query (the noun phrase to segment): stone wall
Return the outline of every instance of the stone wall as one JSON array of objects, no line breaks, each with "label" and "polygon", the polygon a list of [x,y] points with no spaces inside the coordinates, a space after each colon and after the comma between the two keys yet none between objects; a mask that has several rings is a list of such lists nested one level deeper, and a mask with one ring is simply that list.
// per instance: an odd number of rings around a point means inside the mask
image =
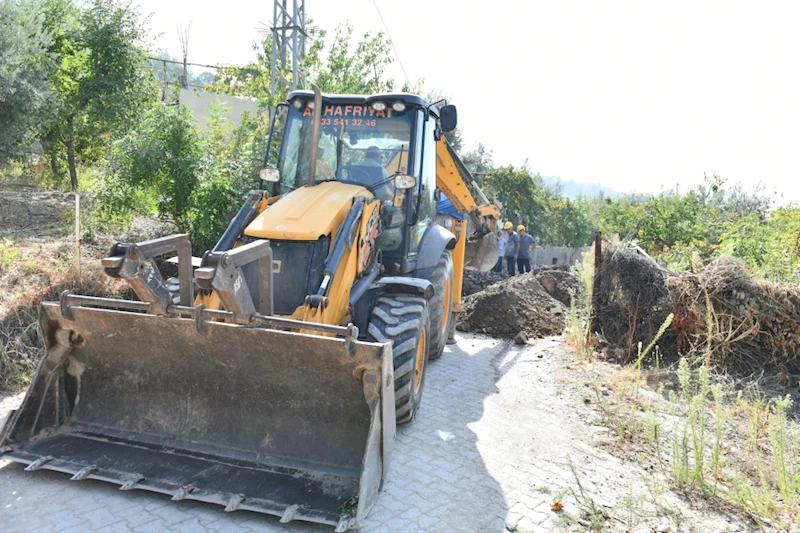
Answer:
[{"label": "stone wall", "polygon": [[561,265],[572,266],[582,260],[583,254],[591,251],[591,247],[576,248],[553,246],[537,246],[532,254],[531,261],[532,266],[544,266]]}]

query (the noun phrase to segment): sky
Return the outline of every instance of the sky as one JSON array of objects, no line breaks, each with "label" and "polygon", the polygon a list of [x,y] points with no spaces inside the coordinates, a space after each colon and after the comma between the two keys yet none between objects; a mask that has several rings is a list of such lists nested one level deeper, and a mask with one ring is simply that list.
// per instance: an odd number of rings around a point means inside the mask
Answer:
[{"label": "sky", "polygon": [[[603,186],[621,192],[656,192],[679,185],[682,191],[715,173],[750,190],[760,184],[778,195],[778,204],[800,200],[800,2],[675,1],[519,1],[465,2],[457,0],[350,0],[344,1],[306,0],[306,11],[315,26],[332,31],[339,24],[349,20],[358,35],[384,30],[378,11],[382,14],[399,56],[386,72],[400,86],[406,79],[400,61],[412,83],[423,78],[425,87],[449,95],[456,106],[467,149],[482,143],[492,151],[495,164],[527,165],[534,172]],[[256,27],[269,27],[272,16],[272,1],[228,0],[222,6],[217,0],[139,0],[142,12],[152,14],[149,24],[159,46],[178,56],[177,25],[192,22],[189,62],[243,64],[255,58],[251,44],[260,37]]]}]

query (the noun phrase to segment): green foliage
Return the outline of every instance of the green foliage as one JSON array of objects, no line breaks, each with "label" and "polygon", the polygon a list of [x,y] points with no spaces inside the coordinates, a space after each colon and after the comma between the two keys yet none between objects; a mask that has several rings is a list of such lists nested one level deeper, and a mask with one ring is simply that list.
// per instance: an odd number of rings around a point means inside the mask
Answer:
[{"label": "green foliage", "polygon": [[7,269],[13,265],[20,259],[21,251],[13,246],[13,241],[4,238],[0,243],[0,270]]},{"label": "green foliage", "polygon": [[122,218],[125,223],[131,215],[138,212],[154,211],[162,215],[169,215],[180,231],[188,231],[190,226],[191,197],[200,182],[200,171],[204,150],[202,135],[191,112],[183,106],[173,110],[160,105],[149,113],[143,122],[140,130],[124,138],[117,143],[110,173],[113,179],[111,188],[106,191],[111,194],[103,203],[103,216],[110,220]]},{"label": "green foliage", "polygon": [[800,208],[789,206],[773,211],[767,219],[761,220],[751,215],[728,223],[720,238],[719,251],[743,259],[753,271],[773,280],[800,282]]},{"label": "green foliage", "polygon": [[592,241],[595,231],[595,226],[589,217],[589,203],[583,199],[572,200],[557,195],[548,197],[547,228],[545,233],[548,242],[562,246],[581,247],[588,245]]},{"label": "green foliage", "polygon": [[590,202],[588,219],[596,218],[600,228],[605,234],[623,239],[633,239],[660,262],[669,268],[680,271],[697,271],[719,255],[726,254],[743,259],[754,273],[778,281],[800,282],[800,210],[795,206],[788,206],[769,212],[770,197],[760,188],[747,193],[739,186],[729,186],[724,178],[714,175],[684,194],[675,189],[651,196],[645,195],[624,196],[617,200],[607,199],[592,202],[600,207],[594,215]]},{"label": "green foliage", "polygon": [[51,60],[47,51],[52,39],[44,24],[44,15],[36,3],[25,1],[0,1],[0,88],[0,162],[6,162],[11,159],[22,159],[28,156],[37,129],[44,120],[52,104],[51,94],[47,78]]},{"label": "green foliage", "polygon": [[519,214],[529,233],[537,238],[540,243],[576,247],[586,246],[590,243],[594,234],[594,225],[588,217],[589,205],[585,200],[569,200],[557,194],[548,195],[545,191],[543,182],[539,174],[531,174],[527,168],[511,166],[488,168],[491,164],[491,153],[487,154],[483,146],[479,145],[478,149],[466,155],[468,168],[487,168],[485,175],[481,181],[481,186],[489,199],[499,206],[504,217],[510,219]]},{"label": "green foliage", "polygon": [[546,225],[547,199],[542,190],[537,184],[534,178],[527,169],[510,166],[491,168],[483,179],[482,186],[487,197],[499,206],[504,217],[510,220],[515,214],[519,214],[529,228],[529,233],[542,239],[544,233],[547,229]]},{"label": "green foliage", "polygon": [[248,190],[255,184],[254,174],[262,132],[257,122],[246,115],[236,129],[223,116],[224,107],[217,103],[212,108],[208,131],[202,131],[190,111],[184,105],[174,109],[160,104],[148,113],[139,130],[127,136],[116,144],[104,186],[98,195],[99,216],[102,220],[122,225],[129,224],[134,215],[155,215],[170,219],[180,231],[189,233],[196,250],[212,248],[235,213]]},{"label": "green foliage", "polygon": [[[347,22],[336,28],[330,49],[325,51],[326,30],[309,29],[309,46],[303,59],[309,81],[316,83],[324,93],[365,94],[394,90],[394,80],[385,78],[385,68],[392,63],[391,44],[382,31],[375,34],[365,33],[361,39],[354,43],[354,28]],[[286,99],[288,87],[283,80],[279,80],[274,101],[270,94],[271,87],[272,37],[267,35],[261,42],[253,44],[256,60],[242,67],[229,66],[219,71],[215,80],[208,88],[213,92],[256,99],[263,108]],[[291,70],[282,73],[285,79],[291,79]]]},{"label": "green foliage", "polygon": [[391,50],[391,43],[381,31],[376,34],[365,33],[360,41],[354,47],[352,43],[354,29],[347,21],[343,26],[338,26],[335,31],[331,47],[324,62],[318,60],[319,56],[313,57],[314,60],[307,63],[311,74],[310,79],[314,80],[322,91],[338,94],[365,94],[391,91],[394,87],[394,80],[384,78],[385,68],[392,63]]},{"label": "green foliage", "polygon": [[461,156],[462,161],[473,175],[479,185],[482,183],[485,176],[493,166],[492,151],[482,144],[480,142],[477,147]]},{"label": "green foliage", "polygon": [[581,262],[572,267],[571,274],[577,279],[577,290],[569,289],[570,299],[570,309],[566,325],[566,336],[575,345],[578,355],[582,357],[589,355],[586,342],[591,319],[592,305],[592,296],[594,280],[594,254],[584,253]]},{"label": "green foliage", "polygon": [[[51,73],[50,82],[58,104],[51,121],[44,130],[45,146],[53,170],[58,171],[60,161],[65,155],[73,190],[78,187],[77,160],[92,161],[101,157],[108,138],[126,133],[139,122],[149,105],[156,98],[156,88],[151,71],[144,69],[147,41],[147,31],[130,0],[93,0],[79,7],[70,0],[49,0],[44,3],[46,26],[54,37],[49,51],[54,57],[57,68]],[[66,153],[55,147],[60,142]]]}]

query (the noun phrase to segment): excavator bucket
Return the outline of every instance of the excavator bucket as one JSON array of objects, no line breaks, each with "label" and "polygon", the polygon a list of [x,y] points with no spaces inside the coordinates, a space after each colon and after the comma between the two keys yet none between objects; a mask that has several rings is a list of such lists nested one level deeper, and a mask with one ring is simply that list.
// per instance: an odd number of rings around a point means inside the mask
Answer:
[{"label": "excavator bucket", "polygon": [[339,532],[356,527],[374,502],[387,467],[395,430],[391,345],[357,341],[356,327],[309,325],[327,329],[315,335],[288,331],[301,322],[258,315],[247,316],[246,325],[235,324],[234,313],[184,306],[170,306],[166,314],[154,314],[152,303],[63,295],[61,303],[43,303],[39,319],[47,350],[20,409],[11,414],[0,436],[0,457],[28,464],[26,470],[48,469],[72,474],[71,480],[96,479],[118,484],[122,490],[138,489],[167,494],[174,500],[197,500],[224,505],[226,511],[249,510],[280,516],[282,522],[301,520],[334,525]]},{"label": "excavator bucket", "polygon": [[481,236],[477,233],[467,240],[465,250],[465,259],[464,268],[467,270],[486,272],[492,269],[496,264],[499,258],[499,242],[497,237],[492,231]]}]

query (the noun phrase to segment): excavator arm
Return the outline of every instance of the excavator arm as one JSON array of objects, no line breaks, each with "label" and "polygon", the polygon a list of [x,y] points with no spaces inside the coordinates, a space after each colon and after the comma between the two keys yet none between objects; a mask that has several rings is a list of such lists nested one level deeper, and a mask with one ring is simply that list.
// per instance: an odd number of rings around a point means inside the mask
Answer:
[{"label": "excavator arm", "polygon": [[[456,236],[456,245],[453,250],[454,274],[454,285],[452,293],[452,309],[456,312],[461,308],[461,296],[464,270],[488,271],[496,264],[499,257],[499,244],[495,231],[501,218],[500,210],[490,203],[475,182],[469,171],[443,136],[437,143],[437,164],[436,168],[437,186],[452,203],[459,212],[466,214],[470,218],[474,230],[470,232],[466,220],[456,221],[453,228]],[[478,206],[466,183],[470,181],[481,198],[482,204]],[[448,334],[452,338],[453,332]]]},{"label": "excavator arm", "polygon": [[[436,143],[437,149],[437,186],[453,204],[459,212],[466,214],[471,218],[476,231],[483,235],[495,230],[497,222],[502,218],[499,210],[495,205],[490,205],[489,200],[485,197],[467,168],[444,137]],[[471,183],[481,197],[482,204],[478,205],[466,185],[467,180]]]}]

